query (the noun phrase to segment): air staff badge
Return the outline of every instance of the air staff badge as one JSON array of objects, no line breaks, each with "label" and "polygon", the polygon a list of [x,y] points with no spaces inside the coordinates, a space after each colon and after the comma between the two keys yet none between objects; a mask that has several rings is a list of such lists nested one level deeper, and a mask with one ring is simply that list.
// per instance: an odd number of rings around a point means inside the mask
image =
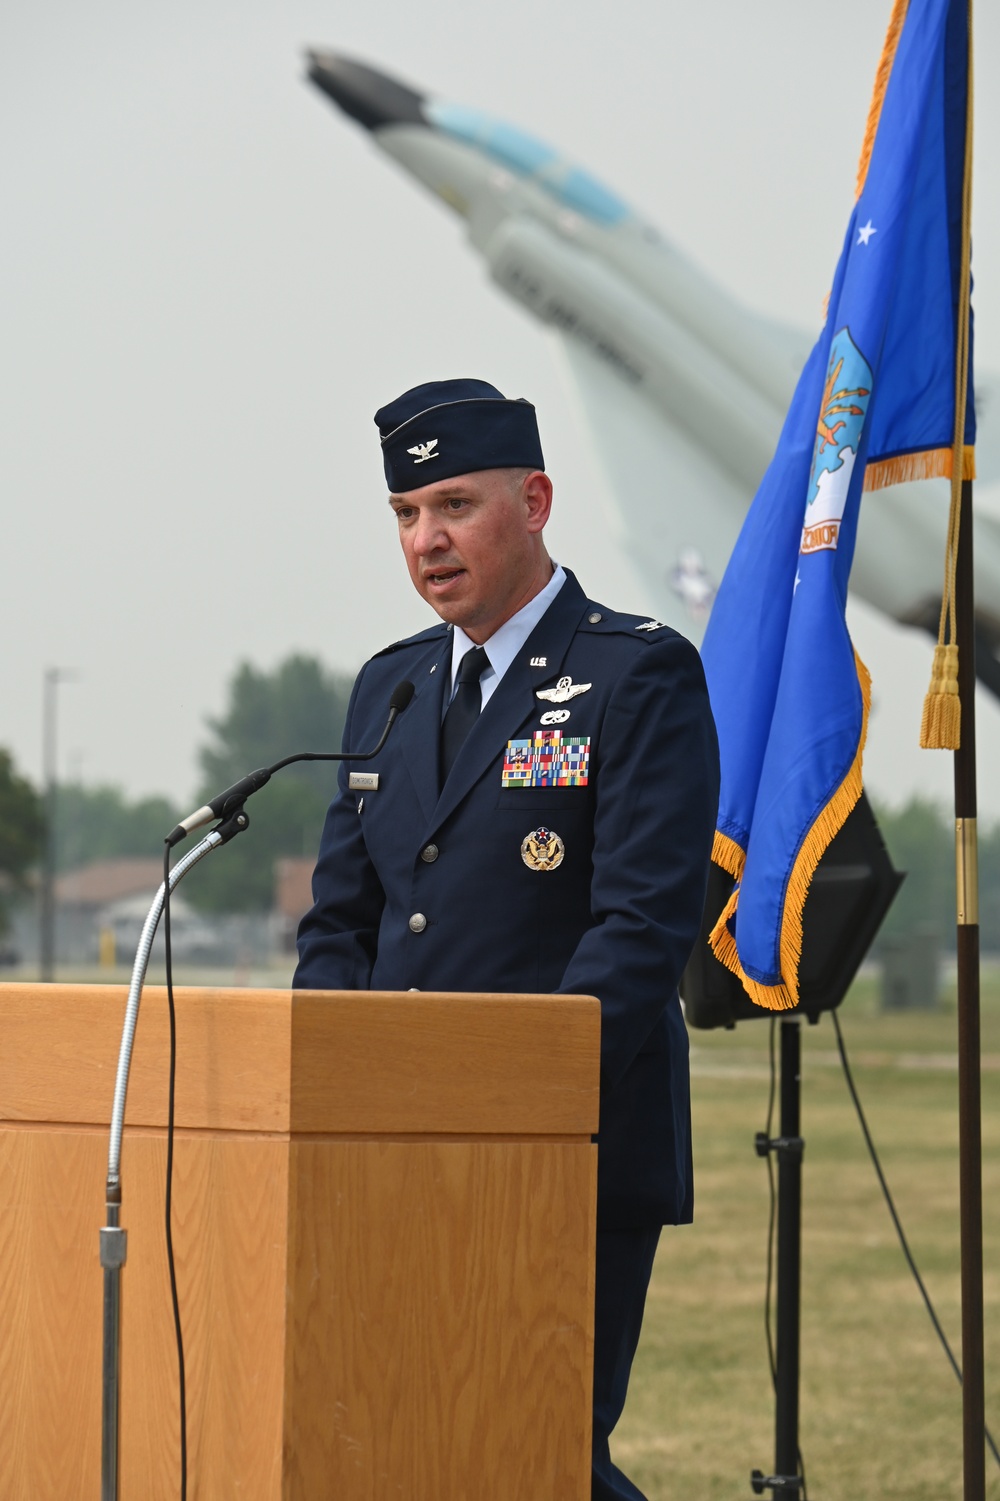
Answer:
[{"label": "air staff badge", "polygon": [[521,845],[521,858],[530,870],[547,871],[555,870],[563,861],[565,854],[565,845],[558,834],[544,827],[540,827],[527,835]]}]

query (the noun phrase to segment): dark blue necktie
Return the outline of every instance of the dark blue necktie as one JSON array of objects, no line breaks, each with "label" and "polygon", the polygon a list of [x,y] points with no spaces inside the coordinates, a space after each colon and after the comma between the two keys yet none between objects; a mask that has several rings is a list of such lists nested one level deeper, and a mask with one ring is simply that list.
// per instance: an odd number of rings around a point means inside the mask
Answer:
[{"label": "dark blue necktie", "polygon": [[460,748],[480,713],[482,705],[480,677],[490,664],[485,648],[476,646],[465,653],[459,665],[455,692],[444,719],[441,734],[441,754],[442,782],[446,781]]}]

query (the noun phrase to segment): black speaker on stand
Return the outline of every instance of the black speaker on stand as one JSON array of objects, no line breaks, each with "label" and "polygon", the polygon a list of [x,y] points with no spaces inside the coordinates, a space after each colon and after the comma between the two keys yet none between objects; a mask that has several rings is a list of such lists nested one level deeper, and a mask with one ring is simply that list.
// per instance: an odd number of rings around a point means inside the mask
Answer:
[{"label": "black speaker on stand", "polygon": [[[823,856],[813,878],[803,913],[803,944],[799,975],[800,1003],[792,1010],[780,1013],[780,1135],[775,1139],[758,1132],[754,1148],[763,1158],[773,1152],[778,1164],[777,1266],[775,1361],[775,1460],[772,1475],[753,1469],[750,1484],[755,1495],[770,1490],[774,1498],[799,1498],[803,1489],[798,1446],[800,1329],[802,1164],[805,1143],[800,1132],[801,1096],[801,1016],[815,1025],[823,1011],[834,1009],[843,1000],[905,877],[894,869],[867,799],[864,794]],[[701,933],[680,985],[688,1026],[701,1029],[734,1028],[738,1022],[774,1016],[751,1001],[739,980],[714,957],[707,939],[734,886],[733,879],[713,864]]]}]

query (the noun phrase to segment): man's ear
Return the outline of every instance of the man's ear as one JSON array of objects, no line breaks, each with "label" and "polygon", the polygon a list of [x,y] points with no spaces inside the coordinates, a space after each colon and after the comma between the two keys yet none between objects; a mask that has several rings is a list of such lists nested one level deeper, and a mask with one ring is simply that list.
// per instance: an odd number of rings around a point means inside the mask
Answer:
[{"label": "man's ear", "polygon": [[553,494],[553,487],[548,475],[541,471],[534,471],[524,478],[522,492],[527,511],[528,532],[540,533],[549,520]]}]

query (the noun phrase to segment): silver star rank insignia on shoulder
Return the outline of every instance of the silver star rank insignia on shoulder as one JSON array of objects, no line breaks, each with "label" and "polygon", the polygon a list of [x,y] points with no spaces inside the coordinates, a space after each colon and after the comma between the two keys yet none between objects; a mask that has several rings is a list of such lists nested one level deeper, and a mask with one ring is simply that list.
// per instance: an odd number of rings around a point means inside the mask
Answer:
[{"label": "silver star rank insignia on shoulder", "polygon": [[558,704],[564,703],[575,697],[588,691],[592,688],[592,684],[573,684],[571,677],[567,675],[560,678],[555,687],[550,689],[536,690],[536,698]]},{"label": "silver star rank insignia on shoulder", "polygon": [[530,869],[543,872],[554,870],[562,863],[565,855],[565,845],[558,834],[544,827],[539,827],[524,838],[521,845],[521,857],[526,866]]}]

